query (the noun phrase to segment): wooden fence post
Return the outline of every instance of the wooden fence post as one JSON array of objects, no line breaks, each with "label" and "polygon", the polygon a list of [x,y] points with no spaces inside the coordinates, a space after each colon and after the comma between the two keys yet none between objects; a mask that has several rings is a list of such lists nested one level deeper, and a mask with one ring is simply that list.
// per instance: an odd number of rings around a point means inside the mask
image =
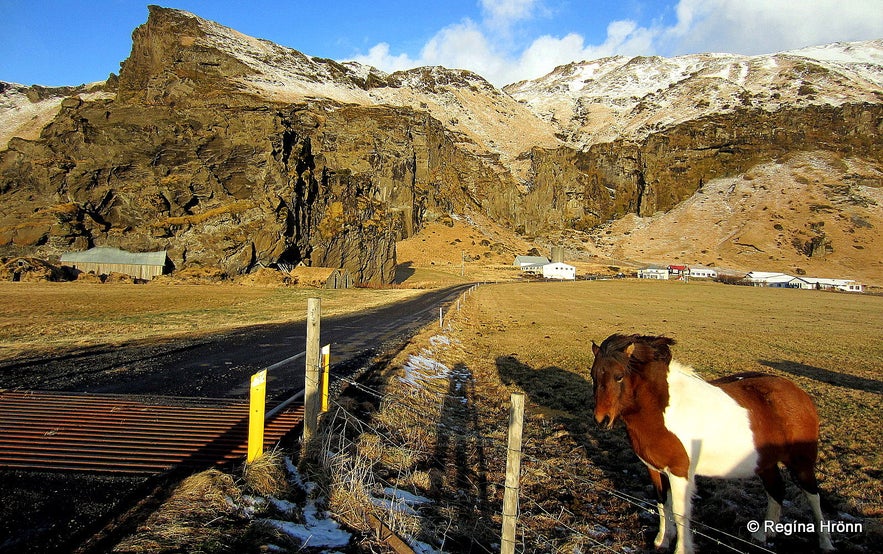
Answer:
[{"label": "wooden fence post", "polygon": [[320,298],[309,298],[307,310],[305,380],[304,407],[305,411],[302,453],[302,458],[306,458],[309,445],[317,430],[320,405],[320,336],[321,302]]},{"label": "wooden fence post", "polygon": [[516,542],[515,538],[518,513],[520,470],[522,451],[522,439],[524,408],[524,395],[520,393],[512,393],[511,398],[509,421],[505,485],[503,504],[503,513],[501,547],[501,554],[514,554]]}]

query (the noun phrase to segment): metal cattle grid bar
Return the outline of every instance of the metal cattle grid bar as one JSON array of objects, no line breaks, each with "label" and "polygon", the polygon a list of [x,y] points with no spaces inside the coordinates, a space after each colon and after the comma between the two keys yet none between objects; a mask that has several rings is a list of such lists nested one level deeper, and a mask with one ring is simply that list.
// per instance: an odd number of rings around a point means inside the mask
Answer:
[{"label": "metal cattle grid bar", "polygon": [[[0,469],[69,470],[134,474],[153,474],[179,467],[201,468],[238,461],[246,456],[249,407],[246,401],[220,399],[153,397],[0,390]],[[266,422],[264,446],[270,448],[303,421],[303,406],[290,406],[276,414]]]}]

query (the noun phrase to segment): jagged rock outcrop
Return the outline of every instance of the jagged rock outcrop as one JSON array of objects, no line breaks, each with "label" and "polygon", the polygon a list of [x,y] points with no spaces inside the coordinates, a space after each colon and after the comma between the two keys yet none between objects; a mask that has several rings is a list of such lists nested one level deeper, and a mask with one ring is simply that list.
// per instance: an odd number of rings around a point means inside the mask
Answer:
[{"label": "jagged rock outcrop", "polygon": [[132,54],[106,83],[75,89],[49,89],[2,85],[0,93],[0,255],[54,257],[64,251],[106,244],[134,251],[165,249],[176,268],[203,266],[238,275],[262,265],[303,263],[346,268],[359,281],[391,281],[396,261],[395,241],[418,232],[427,221],[472,209],[530,237],[572,228],[586,230],[628,214],[647,216],[670,209],[701,191],[706,183],[806,151],[867,161],[867,176],[883,165],[883,41],[826,47],[771,56],[698,55],[679,58],[615,58],[564,65],[543,78],[497,89],[475,73],[430,66],[389,74],[354,63],[320,59],[240,33],[185,12],[151,6],[148,21],[133,32]]},{"label": "jagged rock outcrop", "polygon": [[527,212],[519,219],[528,232],[542,232],[545,228],[571,225],[587,227],[631,213],[643,216],[668,210],[698,192],[709,180],[743,173],[753,166],[801,152],[826,151],[845,157],[861,156],[881,165],[881,132],[883,128],[883,40],[865,43],[832,45],[767,56],[704,54],[676,58],[616,57],[564,65],[542,78],[508,85],[505,90],[555,127],[564,145],[558,148],[536,150],[532,156],[532,199],[526,199]]},{"label": "jagged rock outcrop", "polygon": [[802,152],[823,151],[838,154],[844,158],[855,157],[867,159],[883,166],[881,135],[883,128],[883,104],[862,103],[837,106],[809,106],[799,110],[782,109],[775,112],[748,109],[687,121],[662,132],[648,135],[640,141],[624,139],[594,145],[581,152],[568,147],[533,151],[533,186],[518,220],[528,233],[540,233],[550,228],[575,227],[586,229],[629,213],[644,216],[668,210],[697,192],[711,179],[743,173],[756,165]]},{"label": "jagged rock outcrop", "polygon": [[256,57],[241,44],[270,52],[260,63],[276,62],[321,84],[323,78],[349,94],[373,79],[360,79],[344,66],[327,60],[316,61],[299,53],[248,37],[182,12],[152,7],[149,22],[134,32],[132,56],[122,64],[116,96],[86,100],[76,95],[64,99],[56,116],[36,140],[13,138],[0,154],[0,194],[4,195],[0,241],[10,253],[24,250],[49,257],[65,250],[108,244],[135,251],[165,249],[176,267],[214,266],[236,275],[259,265],[307,263],[347,268],[358,281],[391,281],[395,266],[395,241],[419,229],[422,220],[476,203],[475,188],[499,188],[499,175],[457,146],[443,125],[423,111],[384,105],[345,104],[332,98],[298,98],[295,103],[268,101],[253,85],[267,74],[255,72]]}]

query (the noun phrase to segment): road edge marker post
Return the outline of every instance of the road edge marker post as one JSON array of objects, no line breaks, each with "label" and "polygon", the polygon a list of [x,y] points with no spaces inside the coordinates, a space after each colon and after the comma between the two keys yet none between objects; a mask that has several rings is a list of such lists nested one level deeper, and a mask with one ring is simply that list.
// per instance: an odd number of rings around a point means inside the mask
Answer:
[{"label": "road edge marker post", "polygon": [[324,413],[328,411],[329,407],[330,363],[330,344],[321,347],[322,373],[322,385],[321,408],[321,412]]},{"label": "road edge marker post", "polygon": [[307,459],[311,442],[317,431],[320,402],[320,336],[321,298],[308,298],[307,312],[304,399],[304,409],[303,442],[301,450],[302,459]]},{"label": "road edge marker post", "polygon": [[252,375],[250,382],[250,398],[248,444],[247,463],[251,463],[261,456],[263,451],[265,415],[266,383],[267,370],[265,369]]}]

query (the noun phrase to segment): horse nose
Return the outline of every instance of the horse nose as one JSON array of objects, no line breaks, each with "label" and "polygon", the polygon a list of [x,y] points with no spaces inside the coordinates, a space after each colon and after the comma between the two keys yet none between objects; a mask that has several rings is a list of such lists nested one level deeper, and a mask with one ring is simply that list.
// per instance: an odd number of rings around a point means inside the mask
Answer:
[{"label": "horse nose", "polygon": [[598,427],[604,428],[608,427],[608,425],[604,423],[608,420],[609,416],[606,414],[602,414],[596,413],[595,416],[595,420]]}]

